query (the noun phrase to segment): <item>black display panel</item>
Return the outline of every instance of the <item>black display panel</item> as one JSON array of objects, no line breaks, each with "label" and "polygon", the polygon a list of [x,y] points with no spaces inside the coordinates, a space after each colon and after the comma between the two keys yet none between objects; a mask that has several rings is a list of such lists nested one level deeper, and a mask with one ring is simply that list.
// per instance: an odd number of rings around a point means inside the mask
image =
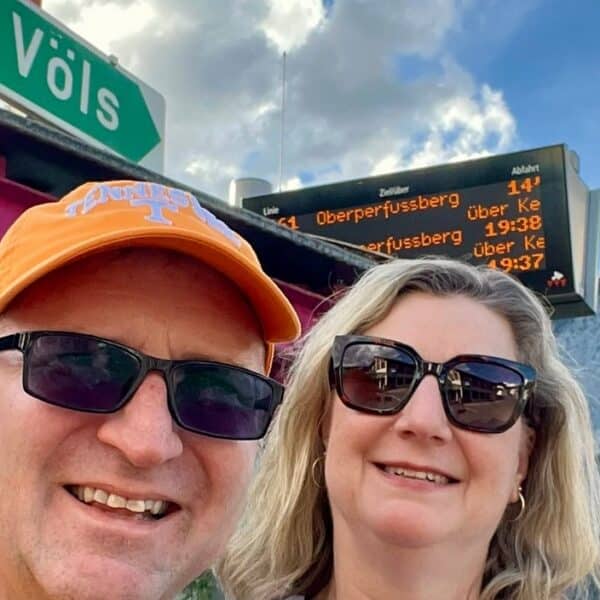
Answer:
[{"label": "black display panel", "polygon": [[567,170],[574,171],[568,162],[568,151],[563,144],[539,149],[315,187],[294,191],[243,199],[244,207],[294,229],[350,243],[371,251],[408,258],[436,254],[464,259],[476,264],[485,263],[518,276],[526,285],[558,302],[571,301],[576,289],[570,234]]}]

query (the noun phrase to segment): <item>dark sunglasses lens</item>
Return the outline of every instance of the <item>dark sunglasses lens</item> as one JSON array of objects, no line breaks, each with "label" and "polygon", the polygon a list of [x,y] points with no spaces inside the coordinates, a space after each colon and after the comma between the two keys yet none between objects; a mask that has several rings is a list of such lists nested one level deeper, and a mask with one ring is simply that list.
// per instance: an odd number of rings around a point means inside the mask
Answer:
[{"label": "dark sunglasses lens", "polygon": [[519,373],[507,367],[498,364],[479,362],[464,362],[456,365],[448,372],[444,388],[450,414],[457,423],[462,425],[483,431],[494,431],[501,430],[514,420],[515,411],[519,408],[522,390],[523,380]]},{"label": "dark sunglasses lens", "polygon": [[174,406],[175,415],[182,426],[192,431],[218,437],[233,439],[259,439],[265,434],[272,416],[281,396],[274,384],[258,376],[233,367],[198,363],[177,366],[172,374]]},{"label": "dark sunglasses lens", "polygon": [[35,339],[30,346],[25,360],[24,387],[33,396],[59,406],[72,409],[93,412],[110,412],[119,408],[122,399],[126,396],[135,380],[140,368],[136,358],[124,350],[111,344],[83,336],[58,334],[48,334]]},{"label": "dark sunglasses lens", "polygon": [[359,410],[382,412],[394,412],[400,410],[410,396],[414,381],[417,367],[414,357],[403,350],[372,343],[355,343],[350,345],[344,350],[342,358],[342,375],[341,388],[343,399],[346,403]]}]

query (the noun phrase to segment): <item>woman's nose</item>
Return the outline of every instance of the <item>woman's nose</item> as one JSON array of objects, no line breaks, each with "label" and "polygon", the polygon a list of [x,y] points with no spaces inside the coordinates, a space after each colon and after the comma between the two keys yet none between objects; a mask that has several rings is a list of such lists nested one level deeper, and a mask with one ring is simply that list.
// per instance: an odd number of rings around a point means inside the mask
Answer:
[{"label": "woman's nose", "polygon": [[448,442],[452,436],[452,430],[445,413],[440,392],[438,381],[435,375],[426,375],[419,383],[404,408],[397,414],[394,424],[395,432],[404,437],[412,437],[420,439],[428,439],[440,442]]}]

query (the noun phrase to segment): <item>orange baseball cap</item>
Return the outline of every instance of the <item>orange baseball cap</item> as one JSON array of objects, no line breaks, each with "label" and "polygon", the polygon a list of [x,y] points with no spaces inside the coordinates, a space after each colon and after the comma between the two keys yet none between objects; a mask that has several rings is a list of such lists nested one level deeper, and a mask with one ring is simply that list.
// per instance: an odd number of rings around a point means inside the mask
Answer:
[{"label": "orange baseball cap", "polygon": [[298,337],[300,330],[299,319],[291,303],[263,269],[253,249],[243,238],[201,205],[191,193],[155,183],[131,181],[89,182],[77,188],[58,201],[36,205],[20,215],[0,241],[0,313],[24,289],[55,269],[93,253],[121,247],[143,246],[170,249],[192,256],[220,272],[237,285],[253,307],[261,323],[267,348],[267,370],[271,368],[274,352],[274,343],[290,341]]}]

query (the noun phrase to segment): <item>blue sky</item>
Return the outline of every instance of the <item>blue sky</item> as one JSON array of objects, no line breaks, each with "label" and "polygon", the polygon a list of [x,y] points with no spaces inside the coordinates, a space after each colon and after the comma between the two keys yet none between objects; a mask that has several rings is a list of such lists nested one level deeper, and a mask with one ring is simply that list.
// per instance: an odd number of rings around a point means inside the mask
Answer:
[{"label": "blue sky", "polygon": [[600,187],[595,141],[600,133],[600,43],[597,32],[600,15],[599,0],[360,0],[170,0],[43,0],[43,7],[103,51],[117,56],[120,64],[165,95],[167,105],[166,174],[224,199],[232,177],[263,177],[279,187],[281,120],[281,56],[287,51],[285,141],[281,185],[284,190],[565,142],[581,156],[581,175],[590,188]]},{"label": "blue sky", "polygon": [[600,187],[599,143],[600,139],[600,39],[598,28],[600,21],[600,3],[595,0],[580,0],[573,2],[550,0],[531,3],[529,10],[522,11],[525,3],[512,1],[480,3],[489,7],[483,12],[475,7],[465,14],[461,39],[456,48],[457,59],[479,80],[488,82],[493,88],[502,90],[506,104],[515,117],[517,125],[517,136],[514,142],[514,149],[535,147],[565,142],[580,155],[582,178],[592,188]]}]

